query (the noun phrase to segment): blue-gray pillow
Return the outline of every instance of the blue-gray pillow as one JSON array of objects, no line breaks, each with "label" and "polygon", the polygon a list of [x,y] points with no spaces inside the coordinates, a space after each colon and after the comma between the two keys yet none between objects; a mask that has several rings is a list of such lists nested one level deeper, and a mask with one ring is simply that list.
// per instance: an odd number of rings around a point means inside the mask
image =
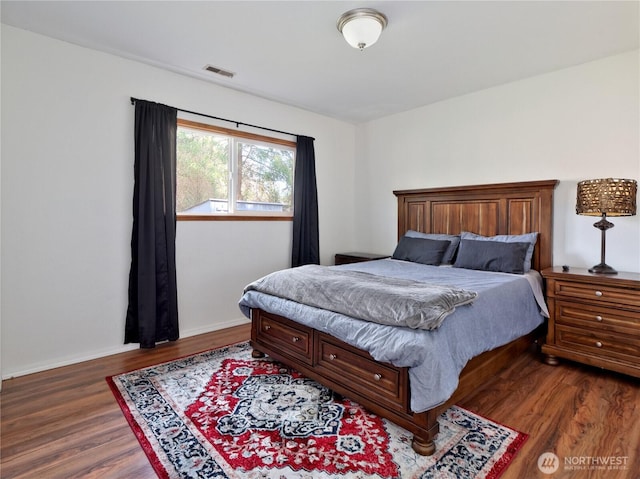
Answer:
[{"label": "blue-gray pillow", "polygon": [[450,244],[450,241],[442,240],[435,240],[403,236],[400,240],[391,258],[431,265],[440,265],[444,254]]},{"label": "blue-gray pillow", "polygon": [[405,236],[410,237],[437,240],[445,240],[450,241],[450,245],[445,252],[442,259],[441,264],[452,264],[459,244],[461,239],[459,235],[455,235],[431,233],[424,233],[410,230],[405,233]]},{"label": "blue-gray pillow", "polygon": [[529,243],[521,242],[482,241],[462,239],[459,248],[454,267],[496,272],[500,272],[520,274],[524,273],[524,263]]},{"label": "blue-gray pillow", "polygon": [[524,272],[528,272],[531,268],[531,263],[535,245],[537,241],[538,233],[536,232],[529,233],[518,235],[499,235],[488,237],[469,232],[462,231],[460,237],[464,240],[491,241],[510,243],[515,242],[522,242],[530,244],[523,262],[523,266]]}]

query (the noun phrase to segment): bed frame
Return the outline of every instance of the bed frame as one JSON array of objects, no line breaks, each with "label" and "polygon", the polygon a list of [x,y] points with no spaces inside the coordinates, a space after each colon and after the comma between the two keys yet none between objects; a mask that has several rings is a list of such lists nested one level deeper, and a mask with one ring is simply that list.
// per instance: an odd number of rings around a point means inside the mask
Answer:
[{"label": "bed frame", "polygon": [[[366,352],[353,347],[331,336],[286,318],[253,308],[251,342],[254,357],[262,357],[266,354],[326,386],[335,392],[358,402],[372,412],[391,421],[413,433],[412,448],[420,455],[432,455],[435,451],[434,439],[439,430],[438,416],[451,405],[482,385],[489,378],[504,368],[533,344],[536,338],[535,332],[470,360],[461,373],[458,388],[446,403],[425,412],[415,413],[410,410],[410,390],[408,369],[376,361]],[[539,181],[394,191],[398,202],[398,239],[409,229],[429,233],[459,234],[463,230],[487,236],[499,234],[520,234],[537,231],[539,235],[533,259],[533,268],[539,271],[552,265],[552,243],[553,193],[558,180]]]}]

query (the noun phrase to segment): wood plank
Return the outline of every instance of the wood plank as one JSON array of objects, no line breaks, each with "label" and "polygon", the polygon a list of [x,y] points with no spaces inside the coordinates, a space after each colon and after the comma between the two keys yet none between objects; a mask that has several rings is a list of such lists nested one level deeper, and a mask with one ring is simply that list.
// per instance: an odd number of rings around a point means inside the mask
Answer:
[{"label": "wood plank", "polygon": [[[163,344],[152,350],[138,350],[4,381],[0,398],[1,424],[0,466],[2,478],[113,478],[134,477],[138,479],[155,478],[155,474],[120,410],[104,378],[109,375],[148,366],[205,350],[249,339],[251,327],[246,325]],[[485,381],[457,404],[481,415],[529,434],[529,439],[501,478],[510,479],[552,477],[543,475],[537,468],[537,459],[543,452],[555,452],[563,462],[565,456],[628,457],[626,471],[566,471],[561,469],[553,475],[554,479],[598,478],[617,479],[635,478],[640,468],[640,383],[634,378],[568,362],[556,367],[543,364],[535,351],[528,351],[499,374]]]},{"label": "wood plank", "polygon": [[3,477],[28,477],[65,478],[77,477],[152,478],[156,476],[138,442],[128,425],[104,377],[172,360],[179,357],[249,339],[250,323],[237,327],[162,344],[153,349],[140,349],[103,358],[4,381],[0,399],[1,424],[0,467]]},{"label": "wood plank", "polygon": [[[530,435],[529,439],[503,477],[508,478],[528,477],[579,478],[621,478],[636,479],[640,464],[639,450],[640,422],[638,415],[640,404],[640,386],[634,378],[574,363],[565,362],[556,367],[543,364],[537,353],[529,352],[501,374],[475,393],[468,396],[457,404]],[[628,470],[564,470],[564,458],[612,457],[627,457]],[[559,470],[551,476],[542,475],[537,467],[537,458],[544,452],[553,452],[558,455],[562,463]]]}]

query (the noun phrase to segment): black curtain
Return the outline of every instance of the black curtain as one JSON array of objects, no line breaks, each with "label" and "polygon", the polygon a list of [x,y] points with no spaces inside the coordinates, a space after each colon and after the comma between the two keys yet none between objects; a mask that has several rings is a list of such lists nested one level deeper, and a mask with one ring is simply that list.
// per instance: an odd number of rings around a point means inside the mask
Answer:
[{"label": "black curtain", "polygon": [[319,243],[318,206],[315,165],[314,139],[306,136],[297,136],[297,143],[294,178],[294,205],[293,228],[292,267],[308,264],[320,264]]},{"label": "black curtain", "polygon": [[171,107],[141,100],[135,100],[135,149],[133,209],[133,226],[131,244],[131,266],[129,280],[129,301],[126,318],[125,343],[140,343],[140,348],[153,348],[158,341],[175,340],[179,338],[178,321],[175,252],[176,215],[175,209],[176,175],[176,148],[177,110]]}]

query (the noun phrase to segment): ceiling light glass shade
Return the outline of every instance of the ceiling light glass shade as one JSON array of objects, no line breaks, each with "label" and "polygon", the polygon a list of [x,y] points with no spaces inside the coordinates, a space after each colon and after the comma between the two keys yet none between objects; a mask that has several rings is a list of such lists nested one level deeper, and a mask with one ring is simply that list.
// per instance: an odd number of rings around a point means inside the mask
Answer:
[{"label": "ceiling light glass shade", "polygon": [[338,19],[337,26],[338,30],[342,33],[346,41],[353,47],[362,50],[372,45],[377,42],[382,31],[387,26],[387,19],[385,15],[373,9],[362,8],[351,10],[345,13]]}]

